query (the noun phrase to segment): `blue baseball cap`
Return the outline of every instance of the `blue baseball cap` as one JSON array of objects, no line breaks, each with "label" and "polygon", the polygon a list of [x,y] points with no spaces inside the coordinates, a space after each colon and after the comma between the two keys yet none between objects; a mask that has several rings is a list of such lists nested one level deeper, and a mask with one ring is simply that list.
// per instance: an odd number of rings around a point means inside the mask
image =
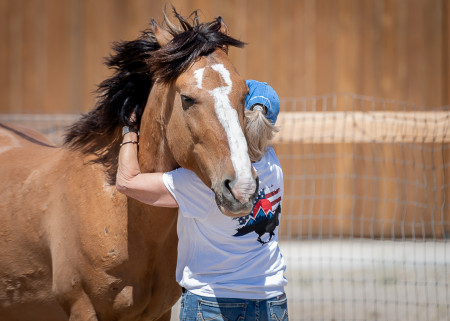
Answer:
[{"label": "blue baseball cap", "polygon": [[280,103],[279,98],[277,94],[274,89],[265,82],[261,82],[254,80],[246,80],[249,91],[245,99],[245,108],[251,110],[251,107],[256,104],[261,104],[267,108],[267,112],[265,116],[271,123],[273,125],[275,124],[280,108]]}]

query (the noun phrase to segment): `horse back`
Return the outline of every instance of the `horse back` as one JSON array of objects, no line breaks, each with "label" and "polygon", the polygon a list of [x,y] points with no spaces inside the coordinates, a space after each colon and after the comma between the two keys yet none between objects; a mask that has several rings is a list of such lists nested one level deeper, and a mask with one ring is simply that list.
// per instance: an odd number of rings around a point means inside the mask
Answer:
[{"label": "horse back", "polygon": [[37,145],[49,147],[55,147],[53,143],[49,141],[47,137],[46,137],[39,132],[33,129],[23,126],[15,124],[7,123],[0,123],[0,146],[17,145],[13,142],[17,142],[14,137],[23,139],[23,140]]}]

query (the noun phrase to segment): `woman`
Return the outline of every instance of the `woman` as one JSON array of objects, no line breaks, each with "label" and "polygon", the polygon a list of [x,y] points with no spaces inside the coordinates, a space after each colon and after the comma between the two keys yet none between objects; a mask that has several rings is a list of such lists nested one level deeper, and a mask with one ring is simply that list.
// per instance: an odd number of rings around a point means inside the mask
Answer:
[{"label": "woman", "polygon": [[142,202],[155,206],[179,208],[177,232],[179,237],[176,279],[183,288],[183,294],[181,302],[180,320],[196,320],[200,313],[205,320],[220,315],[227,320],[287,320],[287,301],[283,289],[287,282],[283,275],[285,264],[278,246],[278,229],[283,192],[283,178],[280,165],[274,151],[269,145],[274,133],[279,130],[274,126],[279,112],[279,99],[273,88],[266,84],[253,80],[246,80],[250,91],[245,100],[246,133],[250,158],[259,178],[259,192],[252,212],[243,217],[235,218],[228,217],[222,214],[215,203],[214,194],[193,172],[182,168],[166,173],[140,173],[137,157],[137,145],[138,135],[135,131],[125,128],[120,154],[116,185],[119,191]]}]

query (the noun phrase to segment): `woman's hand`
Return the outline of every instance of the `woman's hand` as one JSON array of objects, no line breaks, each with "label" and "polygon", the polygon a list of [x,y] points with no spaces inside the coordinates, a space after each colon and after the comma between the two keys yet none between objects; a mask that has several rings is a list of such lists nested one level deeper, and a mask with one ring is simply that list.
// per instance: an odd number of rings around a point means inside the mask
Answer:
[{"label": "woman's hand", "polygon": [[[178,207],[176,200],[167,189],[163,180],[163,173],[141,173],[138,160],[138,133],[129,131],[131,132],[124,134],[119,155],[119,164],[116,179],[116,187],[118,191],[130,197],[152,206],[169,207],[173,208]],[[131,117],[135,117],[134,113]]]}]

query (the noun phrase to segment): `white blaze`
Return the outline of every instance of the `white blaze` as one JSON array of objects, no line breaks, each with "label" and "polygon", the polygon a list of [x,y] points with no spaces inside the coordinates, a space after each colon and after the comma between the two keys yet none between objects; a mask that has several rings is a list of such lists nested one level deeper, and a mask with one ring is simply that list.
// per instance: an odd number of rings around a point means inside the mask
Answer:
[{"label": "white blaze", "polygon": [[205,68],[201,68],[194,71],[194,76],[197,82],[197,87],[200,89],[202,89],[202,85],[203,75]]},{"label": "white blaze", "polygon": [[[229,71],[221,64],[216,64],[211,67],[221,75],[227,86],[218,87],[209,91],[214,99],[214,107],[218,118],[226,133],[229,145],[231,156],[231,160],[236,174],[237,180],[232,192],[236,198],[242,202],[246,202],[250,196],[254,193],[256,186],[250,169],[251,165],[248,154],[247,143],[240,125],[237,111],[232,106],[229,98],[232,88],[232,83]],[[203,74],[203,70],[197,74]]]}]

